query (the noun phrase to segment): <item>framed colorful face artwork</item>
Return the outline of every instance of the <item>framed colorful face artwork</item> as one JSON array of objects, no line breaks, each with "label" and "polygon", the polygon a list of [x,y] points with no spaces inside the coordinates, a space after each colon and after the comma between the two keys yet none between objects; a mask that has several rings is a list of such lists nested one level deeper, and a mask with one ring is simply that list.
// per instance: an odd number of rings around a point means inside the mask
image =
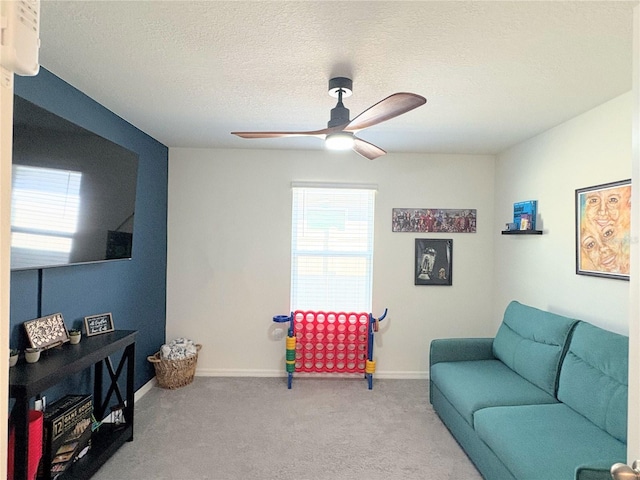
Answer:
[{"label": "framed colorful face artwork", "polygon": [[631,180],[625,180],[585,188],[577,189],[575,193],[576,209],[576,274],[629,280],[630,260]]}]

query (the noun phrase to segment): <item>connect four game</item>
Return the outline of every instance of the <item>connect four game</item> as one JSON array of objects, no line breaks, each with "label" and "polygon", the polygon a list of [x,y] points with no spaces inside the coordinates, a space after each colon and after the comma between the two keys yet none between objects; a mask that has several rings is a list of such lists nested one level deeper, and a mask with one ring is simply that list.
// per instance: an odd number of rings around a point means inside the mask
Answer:
[{"label": "connect four game", "polygon": [[274,316],[273,321],[280,323],[289,322],[288,335],[286,341],[286,368],[288,379],[288,388],[291,388],[294,372],[351,373],[362,373],[368,381],[369,389],[372,389],[372,377],[375,370],[375,363],[373,359],[373,335],[378,329],[379,322],[383,320],[387,313],[387,309],[380,318],[374,318],[371,313],[307,311],[295,311],[289,316]]}]

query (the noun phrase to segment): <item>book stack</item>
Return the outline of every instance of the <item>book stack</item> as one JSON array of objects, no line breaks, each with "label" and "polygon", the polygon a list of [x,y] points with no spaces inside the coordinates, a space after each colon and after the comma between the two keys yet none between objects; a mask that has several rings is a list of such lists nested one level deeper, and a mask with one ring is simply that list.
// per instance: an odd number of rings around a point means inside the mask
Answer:
[{"label": "book stack", "polygon": [[516,225],[516,229],[521,230],[535,230],[536,226],[537,204],[537,200],[530,200],[521,202],[514,203],[514,208],[513,221]]},{"label": "book stack", "polygon": [[91,395],[68,395],[48,406],[44,416],[44,442],[43,455],[38,476],[39,479],[54,479],[62,473],[89,448],[91,436],[92,412],[93,408]]}]

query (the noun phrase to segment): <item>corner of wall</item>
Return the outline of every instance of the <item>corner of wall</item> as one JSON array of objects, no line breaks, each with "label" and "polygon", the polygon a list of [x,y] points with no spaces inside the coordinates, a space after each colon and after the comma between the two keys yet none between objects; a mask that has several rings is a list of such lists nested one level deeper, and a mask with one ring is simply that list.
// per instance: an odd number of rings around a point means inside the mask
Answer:
[{"label": "corner of wall", "polygon": [[[0,358],[8,358],[10,311],[9,305],[10,297],[10,205],[13,114],[13,74],[0,66],[0,190],[0,340]],[[4,362],[0,370],[0,411],[8,412],[8,396],[9,370],[8,363]],[[0,422],[0,478],[6,478],[7,460],[6,460],[8,429],[7,422]]]}]

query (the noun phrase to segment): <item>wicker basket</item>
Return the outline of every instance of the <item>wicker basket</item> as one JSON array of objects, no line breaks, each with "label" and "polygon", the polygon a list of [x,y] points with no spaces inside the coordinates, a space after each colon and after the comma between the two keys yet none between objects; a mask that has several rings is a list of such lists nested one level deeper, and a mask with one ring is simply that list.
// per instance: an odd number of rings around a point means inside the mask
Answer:
[{"label": "wicker basket", "polygon": [[154,365],[158,386],[169,389],[176,389],[191,384],[194,378],[198,357],[198,353],[203,345],[196,344],[197,351],[195,355],[179,360],[170,360],[161,358],[161,352],[157,352],[152,356],[147,357],[148,361]]}]

